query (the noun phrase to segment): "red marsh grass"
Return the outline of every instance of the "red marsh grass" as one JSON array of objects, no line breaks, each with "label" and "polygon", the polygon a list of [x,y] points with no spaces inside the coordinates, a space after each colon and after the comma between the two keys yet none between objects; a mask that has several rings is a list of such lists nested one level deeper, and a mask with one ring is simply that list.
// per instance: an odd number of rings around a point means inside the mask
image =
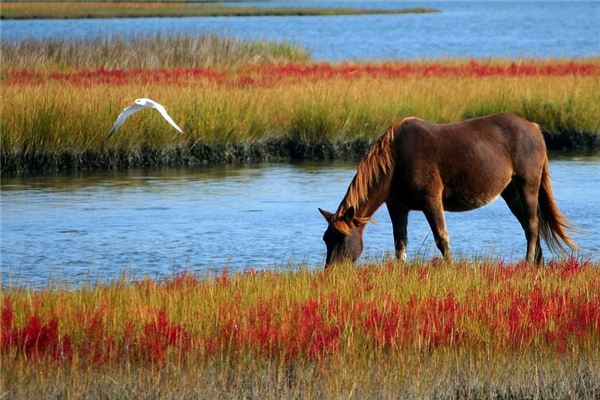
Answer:
[{"label": "red marsh grass", "polygon": [[[393,398],[401,393],[409,397],[457,398],[457,392],[480,398],[526,397],[534,392],[546,397],[594,398],[600,391],[600,264],[571,258],[550,263],[544,268],[487,261],[459,261],[451,265],[436,259],[402,266],[391,261],[354,267],[342,266],[323,272],[303,269],[287,272],[253,271],[202,278],[184,272],[165,280],[127,280],[68,289],[52,283],[47,289],[9,288],[2,289],[2,386],[11,397],[22,397],[50,390],[78,399],[118,388],[125,393],[160,394],[172,397],[186,395],[276,398],[281,397],[320,398],[324,397]],[[146,388],[139,382],[156,382]],[[181,377],[167,384],[168,377]]]},{"label": "red marsh grass", "polygon": [[600,64],[595,62],[575,61],[527,61],[499,63],[472,60],[461,62],[396,62],[355,64],[349,63],[340,64],[318,63],[284,63],[280,64],[264,63],[256,65],[242,65],[236,68],[211,67],[145,69],[141,68],[115,69],[98,68],[93,70],[57,71],[46,72],[26,69],[4,74],[4,85],[20,85],[41,83],[45,81],[56,81],[70,84],[88,86],[100,84],[117,85],[124,85],[136,83],[182,85],[207,81],[229,86],[260,86],[267,87],[282,84],[305,83],[313,83],[337,79],[354,80],[365,78],[393,80],[414,77],[476,78],[499,77],[511,78],[518,77],[529,77],[600,76]]}]

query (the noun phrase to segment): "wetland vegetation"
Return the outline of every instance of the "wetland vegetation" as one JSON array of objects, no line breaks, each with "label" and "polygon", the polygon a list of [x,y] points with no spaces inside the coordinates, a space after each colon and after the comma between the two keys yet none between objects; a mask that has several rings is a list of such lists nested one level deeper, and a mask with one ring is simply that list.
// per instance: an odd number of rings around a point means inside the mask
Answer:
[{"label": "wetland vegetation", "polygon": [[[226,269],[212,276],[179,273],[165,279],[129,278],[71,286],[53,280],[44,288],[0,286],[0,342],[2,395],[11,398],[191,398],[494,398],[599,398],[600,390],[600,264],[572,257],[549,262],[545,267],[478,259],[447,262],[436,258],[401,264],[388,260],[316,271],[302,265],[230,274]],[[174,166],[273,160],[359,158],[393,120],[412,115],[442,123],[498,112],[514,113],[541,124],[549,149],[599,150],[600,142],[600,59],[446,59],[415,61],[315,62],[307,50],[287,43],[248,42],[226,37],[181,35],[110,39],[1,41],[0,167],[3,174]],[[168,9],[183,12],[224,12],[225,7],[172,4],[89,3],[80,5],[37,3],[24,6],[3,1],[1,18],[48,17],[45,8],[56,18],[96,16],[119,7],[129,7],[137,16],[166,15]],[[136,113],[110,141],[105,137],[119,112],[135,98],[149,97],[165,105],[187,134],[180,136],[152,111]],[[252,8],[232,8],[228,12],[259,12]],[[27,16],[20,6],[39,10]]]},{"label": "wetland vegetation", "polygon": [[545,268],[488,261],[460,261],[450,264],[437,259],[402,265],[389,260],[355,266],[345,265],[319,272],[296,267],[271,272],[248,269],[243,273],[201,277],[183,272],[163,280],[125,278],[108,284],[95,283],[67,289],[55,281],[42,290],[3,288],[0,298],[2,304],[2,388],[12,398],[52,397],[61,398],[98,398],[112,394],[122,397],[182,397],[339,398],[395,398],[400,397],[437,398],[596,398],[600,393],[600,283],[599,264],[570,258],[551,262]]},{"label": "wetland vegetation", "polygon": [[101,1],[56,1],[54,2],[3,2],[0,14],[0,19],[55,19],[78,18],[125,18],[148,17],[202,17],[291,16],[319,16],[352,15],[397,14],[431,13],[440,11],[433,8],[421,7],[394,9],[299,7],[261,7],[243,6],[241,2],[235,5],[212,2],[136,1],[123,2]]},{"label": "wetland vegetation", "polygon": [[[190,166],[211,163],[305,159],[360,158],[372,142],[393,120],[414,115],[440,124],[496,112],[515,113],[542,125],[549,149],[594,150],[600,146],[600,61],[596,59],[568,60],[457,60],[324,63],[310,61],[309,52],[286,43],[243,42],[233,38],[184,36],[139,38],[131,42],[119,38],[84,41],[30,41],[2,44],[1,96],[12,100],[2,103],[2,171],[8,173],[163,166]],[[107,141],[105,137],[120,110],[139,97],[151,98],[164,105],[187,134],[179,137],[159,116],[143,111],[128,120],[119,133]]]}]

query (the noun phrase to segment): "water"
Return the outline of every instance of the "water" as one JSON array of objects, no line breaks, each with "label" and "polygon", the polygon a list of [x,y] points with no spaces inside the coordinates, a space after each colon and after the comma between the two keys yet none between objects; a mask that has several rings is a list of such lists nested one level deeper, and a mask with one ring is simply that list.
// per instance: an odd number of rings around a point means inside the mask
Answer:
[{"label": "water", "polygon": [[[316,208],[335,210],[355,172],[355,163],[306,164],[276,164],[247,167],[216,167],[194,170],[133,171],[122,173],[67,176],[3,178],[1,183],[2,279],[4,283],[44,286],[50,278],[76,283],[90,279],[111,280],[126,270],[138,277],[147,276],[155,277],[186,269],[202,274],[229,266],[230,270],[271,268],[293,262],[305,262],[311,267],[322,268],[326,249],[321,239],[326,224]],[[600,256],[600,210],[596,207],[600,193],[600,157],[553,159],[551,166],[553,187],[559,206],[574,223],[586,232],[575,237],[581,246],[581,255],[597,260]],[[446,213],[453,251],[460,256],[489,256],[517,260],[524,256],[525,242],[522,230],[502,200],[498,200],[485,207],[466,213]],[[392,228],[384,206],[376,214],[376,223],[366,227],[364,258],[379,257],[393,250]],[[412,212],[409,218],[409,256],[431,257],[438,254],[422,212]]]},{"label": "water", "polygon": [[445,57],[529,57],[544,58],[597,56],[600,52],[600,1],[490,1],[486,2],[464,1],[341,1],[282,1],[250,3],[256,6],[290,6],[380,8],[433,7],[443,12],[435,14],[312,17],[228,17],[206,18],[157,18],[1,21],[1,40],[17,41],[27,37],[44,38],[88,38],[93,37],[185,33],[215,33],[232,35],[244,39],[259,39],[284,40],[303,45],[310,50],[317,60],[411,59]]}]

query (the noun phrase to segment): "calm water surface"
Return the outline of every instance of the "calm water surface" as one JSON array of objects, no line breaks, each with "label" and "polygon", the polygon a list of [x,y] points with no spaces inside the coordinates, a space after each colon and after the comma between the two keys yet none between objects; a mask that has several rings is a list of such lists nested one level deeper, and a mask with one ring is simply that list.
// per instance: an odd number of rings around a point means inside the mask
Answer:
[{"label": "calm water surface", "polygon": [[366,8],[384,8],[431,7],[439,9],[441,13],[429,14],[311,17],[246,17],[102,19],[1,21],[2,40],[21,40],[27,37],[44,38],[80,38],[182,33],[216,33],[233,35],[245,39],[260,39],[283,40],[303,45],[310,50],[317,60],[410,59],[444,57],[578,57],[599,55],[600,51],[600,1],[590,1],[366,1],[341,0],[337,1],[281,1],[249,3],[256,6],[355,7]]},{"label": "calm water surface", "polygon": [[[113,279],[126,270],[137,276],[159,276],[184,269],[200,273],[219,271],[226,265],[232,270],[249,268],[270,268],[290,262],[304,263],[321,268],[326,249],[321,239],[326,224],[316,207],[335,210],[355,172],[355,164],[349,163],[322,164],[274,164],[241,168],[223,167],[194,170],[159,171],[25,178],[3,178],[1,183],[2,279],[4,283],[44,286],[50,277],[76,283],[89,278]],[[575,237],[581,246],[581,256],[600,259],[600,156],[552,160],[551,165],[555,195],[562,211],[585,232]],[[446,214],[454,253],[470,257],[484,255],[517,260],[524,255],[525,239],[520,227],[501,199],[475,211]],[[389,218],[384,206],[376,214],[376,223],[367,225],[364,257],[379,257],[394,249]],[[421,212],[412,212],[409,221],[409,256],[430,257],[437,254],[429,229]]]}]

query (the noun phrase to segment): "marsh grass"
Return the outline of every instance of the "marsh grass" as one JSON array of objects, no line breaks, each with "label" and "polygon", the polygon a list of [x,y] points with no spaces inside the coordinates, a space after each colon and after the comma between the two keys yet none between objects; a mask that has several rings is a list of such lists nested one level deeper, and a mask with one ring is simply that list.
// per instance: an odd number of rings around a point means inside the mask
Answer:
[{"label": "marsh grass", "polygon": [[373,357],[344,364],[341,360],[327,367],[303,364],[291,367],[276,363],[250,361],[237,365],[215,362],[201,368],[197,366],[152,368],[140,366],[121,366],[80,370],[58,368],[49,373],[30,371],[11,382],[11,387],[3,385],[4,393],[13,399],[184,399],[207,398],[238,399],[321,399],[326,398],[369,399],[472,399],[485,400],[554,399],[595,400],[600,394],[600,381],[597,363],[590,357],[573,358],[565,357],[556,358],[524,356],[490,360],[463,360],[450,357],[413,358]]},{"label": "marsh grass", "polygon": [[205,35],[195,35],[141,36],[132,38],[116,37],[80,40],[51,39],[47,40],[27,39],[16,43],[4,41],[0,42],[2,73],[23,70],[43,70],[47,71],[79,69],[119,69],[205,67],[226,65],[230,66],[259,63],[306,62],[310,60],[310,54],[301,47],[283,42],[257,41],[243,41],[230,36]]},{"label": "marsh grass", "polygon": [[399,398],[479,399],[556,398],[593,399],[600,395],[600,265],[571,258],[552,262],[543,268],[484,260],[447,263],[440,260],[417,260],[405,265],[387,259],[358,266],[342,265],[324,272],[296,266],[278,272],[249,270],[234,274],[224,273],[202,278],[185,272],[160,281],[145,279],[133,281],[125,277],[115,282],[68,287],[54,282],[42,290],[3,287],[0,296],[2,304],[2,389],[11,398],[194,398]]},{"label": "marsh grass", "polygon": [[[310,63],[306,51],[284,43],[248,42],[226,37],[184,35],[103,39],[84,41],[26,41],[15,43],[1,42],[1,114],[0,167],[4,173],[66,170],[170,166],[192,166],[205,163],[301,159],[360,158],[372,142],[395,120],[413,115],[440,124],[498,112],[518,114],[542,125],[549,149],[592,150],[600,149],[600,62],[596,59],[569,61],[452,60],[374,63]],[[106,141],[106,133],[121,110],[134,99],[147,96],[164,105],[186,133],[183,137],[175,133],[156,112],[145,110],[128,119],[117,135]]]},{"label": "marsh grass", "polygon": [[128,2],[93,2],[89,1],[77,2],[3,2],[0,14],[2,19],[94,18],[166,17],[204,17],[227,16],[321,16],[344,15],[387,14],[430,13],[440,11],[432,8],[421,7],[398,9],[376,9],[301,7],[254,7],[234,5],[226,6],[212,2],[201,3],[187,2],[132,1]]},{"label": "marsh grass", "polygon": [[[365,148],[361,145],[358,152],[336,152],[335,143],[371,142],[394,120],[413,115],[441,124],[496,112],[511,112],[536,122],[544,128],[549,149],[596,149],[600,144],[600,81],[595,77],[518,77],[507,79],[503,77],[476,78],[468,77],[406,77],[402,79],[371,78],[367,76],[356,79],[303,80],[272,85],[221,83],[201,78],[174,84],[157,82],[144,84],[126,83],[122,85],[100,84],[82,85],[50,80],[29,84],[2,85],[2,95],[6,100],[0,106],[2,125],[1,147],[4,171],[47,169],[74,169],[139,166],[134,160],[151,160],[152,165],[190,166],[208,161],[226,162],[275,158],[330,158],[344,154],[352,158],[360,158]],[[149,97],[164,105],[187,135],[178,135],[155,111],[145,110],[131,117],[109,141],[106,135],[119,112],[134,98]],[[323,150],[314,151],[321,145],[330,146]]]}]

